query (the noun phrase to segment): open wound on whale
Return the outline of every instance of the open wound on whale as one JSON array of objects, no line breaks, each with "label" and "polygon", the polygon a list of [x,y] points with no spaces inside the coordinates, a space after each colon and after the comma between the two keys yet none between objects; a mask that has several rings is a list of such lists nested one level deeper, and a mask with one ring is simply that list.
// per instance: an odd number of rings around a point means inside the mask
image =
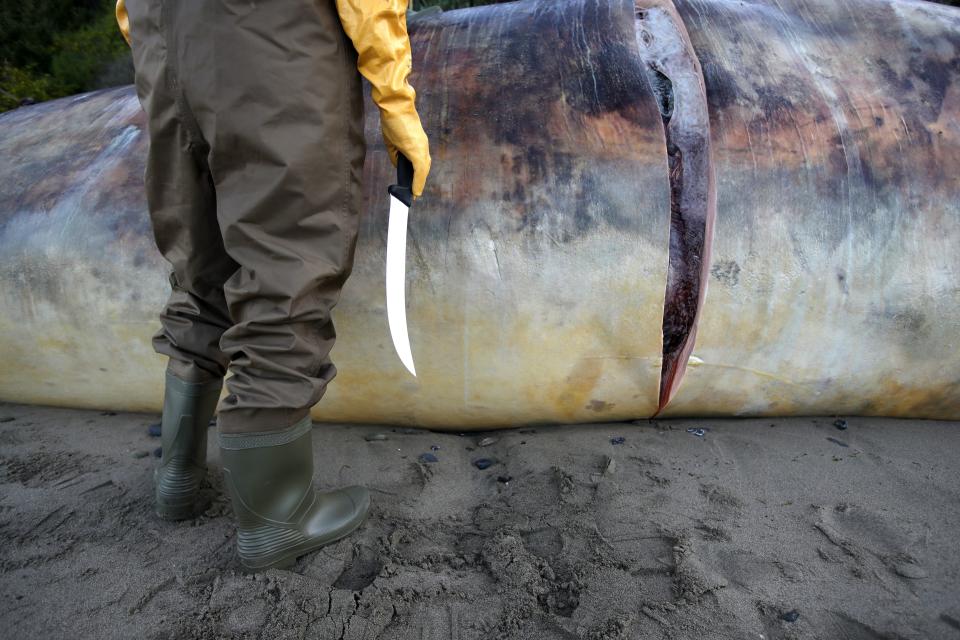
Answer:
[{"label": "open wound on whale", "polygon": [[684,374],[695,343],[697,325],[705,298],[716,205],[715,179],[710,144],[710,127],[703,73],[682,20],[670,0],[636,0],[636,39],[649,82],[655,94],[663,125],[667,147],[670,189],[670,208],[669,260],[662,328],[663,334],[662,363],[657,414],[663,410],[675,394]]}]

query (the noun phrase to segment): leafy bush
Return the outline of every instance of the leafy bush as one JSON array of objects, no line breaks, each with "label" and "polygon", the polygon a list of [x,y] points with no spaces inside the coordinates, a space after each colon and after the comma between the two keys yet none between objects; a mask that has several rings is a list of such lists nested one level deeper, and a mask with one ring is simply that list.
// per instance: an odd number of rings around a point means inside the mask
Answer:
[{"label": "leafy bush", "polygon": [[133,71],[129,50],[118,29],[114,15],[115,0],[30,0],[22,1],[0,2],[0,111],[31,103],[104,87],[132,83]]},{"label": "leafy bush", "polygon": [[[110,86],[110,83],[104,83],[105,73],[118,60],[130,60],[129,49],[120,32],[116,22],[115,16],[112,12],[101,16],[90,24],[73,31],[57,34],[54,40],[54,52],[51,59],[51,72],[57,83],[57,91],[64,95]],[[132,73],[127,76],[113,76],[110,80],[124,84],[132,81]]]},{"label": "leafy bush", "polygon": [[[21,105],[105,87],[132,83],[133,69],[129,51],[115,22],[114,14],[115,0],[0,0],[0,112]],[[410,0],[415,11],[436,5],[446,10],[509,1],[505,0]],[[939,0],[943,4],[960,6],[960,0]]]},{"label": "leafy bush", "polygon": [[6,63],[0,63],[0,112],[12,109],[25,104],[46,100],[52,97],[49,86],[49,76],[38,76],[25,70]]}]

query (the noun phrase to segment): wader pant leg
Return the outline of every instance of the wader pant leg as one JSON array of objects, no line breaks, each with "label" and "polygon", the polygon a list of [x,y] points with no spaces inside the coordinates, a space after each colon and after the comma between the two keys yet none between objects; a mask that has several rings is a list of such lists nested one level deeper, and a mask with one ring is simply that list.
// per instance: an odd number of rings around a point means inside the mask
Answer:
[{"label": "wader pant leg", "polygon": [[207,163],[208,148],[184,100],[179,81],[170,63],[164,30],[163,2],[159,0],[130,0],[129,7],[137,95],[147,115],[149,149],[144,178],[149,211],[157,247],[172,266],[170,276],[171,294],[160,316],[161,328],[152,340],[155,351],[169,357],[168,373],[187,382],[203,383],[223,378],[229,360],[219,346],[223,332],[232,325],[223,291],[223,284],[238,267],[224,249],[217,217],[215,188]]},{"label": "wader pant leg", "polygon": [[[362,93],[354,49],[341,27],[333,0],[252,1],[246,0],[129,0],[128,11],[141,4],[158,13],[168,76],[174,76],[180,116],[197,125],[214,195],[216,216],[222,244],[180,246],[185,253],[225,252],[235,266],[222,285],[230,321],[220,339],[220,348],[229,362],[228,395],[220,406],[219,422],[222,433],[272,432],[287,429],[307,416],[337,371],[328,356],[336,338],[330,313],[352,268],[357,236],[364,154]],[[184,208],[183,215],[193,215],[198,207]]]}]

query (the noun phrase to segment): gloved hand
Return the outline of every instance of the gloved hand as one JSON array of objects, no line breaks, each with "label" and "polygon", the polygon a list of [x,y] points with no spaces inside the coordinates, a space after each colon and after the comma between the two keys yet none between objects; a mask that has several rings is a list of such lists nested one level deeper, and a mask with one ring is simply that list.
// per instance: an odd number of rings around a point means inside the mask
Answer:
[{"label": "gloved hand", "polygon": [[409,108],[392,112],[380,107],[381,119],[381,128],[387,150],[394,166],[396,166],[398,151],[410,160],[414,168],[414,175],[412,190],[414,197],[421,197],[431,166],[431,157],[429,151],[429,143],[411,99]]},{"label": "gloved hand", "polygon": [[358,66],[360,73],[372,84],[372,96],[380,111],[382,133],[391,161],[396,165],[398,151],[407,157],[414,166],[413,195],[418,198],[422,194],[431,164],[428,141],[416,110],[414,88],[406,81],[412,66],[410,46],[406,23],[407,0],[336,0],[337,9],[345,31],[352,41],[358,54]]},{"label": "gloved hand", "polygon": [[125,0],[117,0],[115,12],[119,28],[125,40],[127,41],[128,45],[131,45],[131,40],[129,30],[129,20],[125,5]]}]

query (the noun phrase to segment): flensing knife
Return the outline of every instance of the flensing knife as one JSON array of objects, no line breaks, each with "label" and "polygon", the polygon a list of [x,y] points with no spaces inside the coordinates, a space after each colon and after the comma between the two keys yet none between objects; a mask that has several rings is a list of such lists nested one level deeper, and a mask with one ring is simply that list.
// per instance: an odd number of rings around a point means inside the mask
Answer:
[{"label": "flensing knife", "polygon": [[412,163],[402,154],[398,153],[397,172],[398,184],[389,186],[390,205],[387,241],[386,266],[386,294],[388,322],[393,343],[400,360],[412,375],[416,376],[407,327],[405,296],[405,263],[407,228],[409,208],[413,202],[412,185],[414,171]]}]

